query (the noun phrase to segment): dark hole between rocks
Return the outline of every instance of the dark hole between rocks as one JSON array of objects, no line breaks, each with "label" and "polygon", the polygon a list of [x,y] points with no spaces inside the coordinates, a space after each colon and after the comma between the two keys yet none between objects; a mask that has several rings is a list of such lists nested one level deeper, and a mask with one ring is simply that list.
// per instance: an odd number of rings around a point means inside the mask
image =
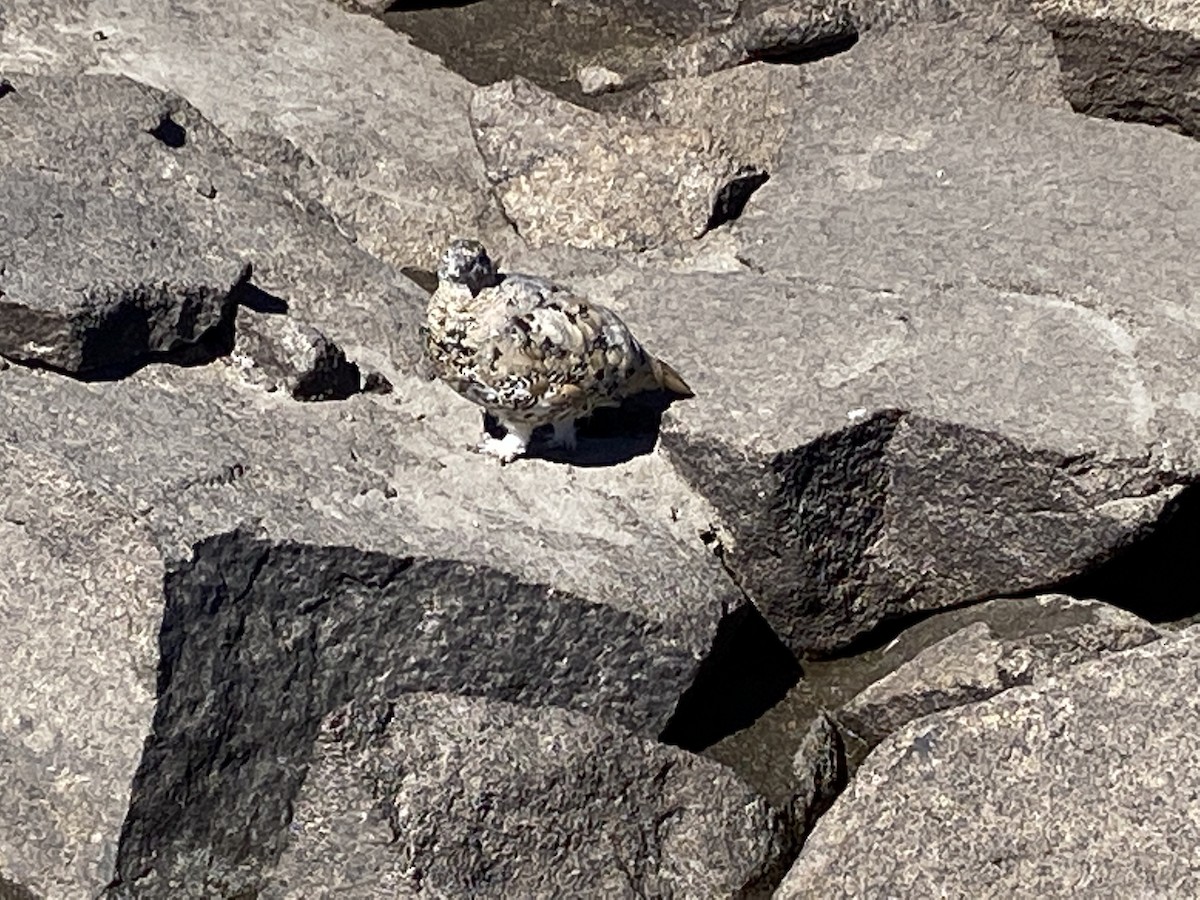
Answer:
[{"label": "dark hole between rocks", "polygon": [[164,114],[157,126],[147,132],[169,148],[176,149],[182,148],[186,143],[187,136],[185,128],[173,120],[169,114]]},{"label": "dark hole between rocks", "polygon": [[720,191],[715,199],[713,209],[705,229],[706,233],[740,217],[753,193],[770,179],[769,173],[755,172],[737,177],[725,185]]},{"label": "dark hole between rocks", "polygon": [[12,93],[15,93],[15,89],[9,80],[0,80],[0,99]]},{"label": "dark hole between rocks", "polygon": [[804,65],[846,52],[859,41],[858,32],[852,31],[845,34],[841,34],[796,46],[783,45],[763,48],[753,54],[746,62],[761,62],[786,65]]},{"label": "dark hole between rocks", "polygon": [[692,684],[681,697],[671,718],[658,739],[692,752],[699,752],[726,737],[749,726],[782,699],[801,677],[801,667],[795,657],[782,643],[754,606],[748,602],[722,618],[711,651],[702,664]]},{"label": "dark hole between rocks", "polygon": [[1168,506],[1150,531],[1090,571],[1062,581],[1037,593],[1056,592],[1086,599],[1096,599],[1125,609],[1154,623],[1200,620],[1200,485],[1192,485],[1184,489]]}]

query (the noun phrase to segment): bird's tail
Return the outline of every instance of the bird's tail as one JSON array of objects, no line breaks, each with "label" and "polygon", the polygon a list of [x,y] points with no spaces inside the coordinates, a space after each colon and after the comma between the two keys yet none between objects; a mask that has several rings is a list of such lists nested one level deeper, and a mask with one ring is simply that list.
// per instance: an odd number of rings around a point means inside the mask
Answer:
[{"label": "bird's tail", "polygon": [[657,387],[682,399],[688,399],[695,396],[694,392],[675,369],[661,359],[653,358],[651,364]]}]

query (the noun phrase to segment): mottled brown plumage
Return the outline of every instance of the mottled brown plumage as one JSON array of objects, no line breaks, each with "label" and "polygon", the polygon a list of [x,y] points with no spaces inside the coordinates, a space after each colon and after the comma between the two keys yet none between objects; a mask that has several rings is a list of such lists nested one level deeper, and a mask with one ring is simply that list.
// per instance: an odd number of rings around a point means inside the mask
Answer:
[{"label": "mottled brown plumage", "polygon": [[493,414],[508,432],[503,440],[487,438],[478,448],[507,462],[523,453],[535,428],[547,424],[554,426],[554,445],[574,447],[574,422],[601,406],[618,406],[623,399],[644,391],[662,389],[682,397],[692,397],[692,391],[671,367],[647,353],[616,313],[548,281],[527,275],[498,273],[479,242],[456,239],[447,250],[438,271],[439,284],[429,303],[426,326],[426,351],[439,377],[461,395]]}]

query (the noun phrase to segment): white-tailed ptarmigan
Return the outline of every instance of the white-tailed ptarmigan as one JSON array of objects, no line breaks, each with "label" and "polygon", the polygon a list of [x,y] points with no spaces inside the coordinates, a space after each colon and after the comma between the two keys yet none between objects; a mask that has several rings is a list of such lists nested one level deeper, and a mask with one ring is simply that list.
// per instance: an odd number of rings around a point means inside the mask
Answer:
[{"label": "white-tailed ptarmigan", "polygon": [[677,371],[647,352],[616,313],[547,280],[515,273],[499,274],[479,241],[455,239],[445,251],[438,270],[438,286],[428,305],[424,347],[439,378],[461,395],[491,413],[507,431],[504,439],[486,437],[477,449],[508,463],[524,453],[536,427],[553,425],[552,447],[575,448],[575,422],[600,407],[619,405],[623,399],[645,391],[662,390],[685,399],[694,395]]}]

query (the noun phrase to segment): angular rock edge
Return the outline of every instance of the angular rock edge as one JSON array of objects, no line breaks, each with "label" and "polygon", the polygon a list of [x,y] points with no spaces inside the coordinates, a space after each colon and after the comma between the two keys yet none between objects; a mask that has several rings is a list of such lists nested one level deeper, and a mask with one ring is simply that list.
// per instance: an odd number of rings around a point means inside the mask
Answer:
[{"label": "angular rock edge", "polygon": [[[912,614],[1051,587],[1101,565],[1149,533],[1187,484],[1187,478],[1150,460],[1108,460],[1028,448],[1000,434],[893,409],[883,411],[789,451],[757,457],[683,434],[665,432],[663,446],[680,473],[724,513],[731,540],[721,548],[722,561],[731,575],[793,653],[823,655],[846,650],[874,630]],[[986,542],[965,549],[968,533],[942,551],[963,556],[937,561],[933,568],[915,564],[888,529],[893,494],[903,503],[907,492],[966,511],[957,524],[976,521],[982,508],[991,517],[1010,512],[1017,522],[1033,513],[1021,504],[1036,500],[1050,505],[1044,512],[1076,521],[1080,534],[1086,526],[1091,541],[1074,540],[1071,547],[1042,546],[1035,561],[971,556],[987,550]]]}]

